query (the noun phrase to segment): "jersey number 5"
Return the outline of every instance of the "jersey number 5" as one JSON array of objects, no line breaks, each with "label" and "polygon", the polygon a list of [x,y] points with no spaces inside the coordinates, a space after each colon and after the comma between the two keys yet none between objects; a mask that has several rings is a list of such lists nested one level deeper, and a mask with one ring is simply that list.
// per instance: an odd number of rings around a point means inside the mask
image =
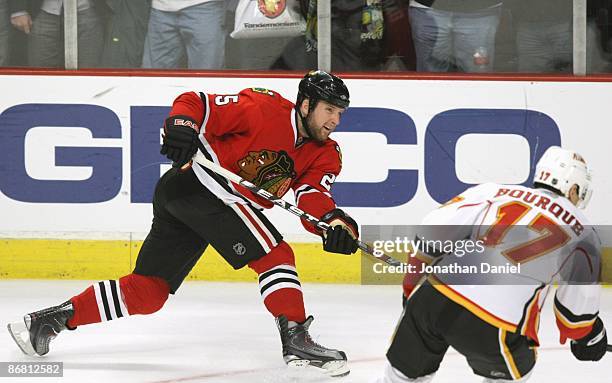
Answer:
[{"label": "jersey number 5", "polygon": [[[513,247],[500,253],[515,264],[527,262],[544,255],[559,248],[569,241],[570,237],[561,227],[548,217],[540,213],[528,223],[527,228],[535,231],[541,234],[538,238]],[[483,239],[485,246],[495,246],[501,244],[505,236],[531,209],[531,207],[520,202],[512,201],[499,207],[497,211],[497,219],[487,232]]]},{"label": "jersey number 5", "polygon": [[237,103],[238,101],[239,96],[237,95],[219,95],[215,97],[215,105],[221,106],[226,105],[230,103]]}]

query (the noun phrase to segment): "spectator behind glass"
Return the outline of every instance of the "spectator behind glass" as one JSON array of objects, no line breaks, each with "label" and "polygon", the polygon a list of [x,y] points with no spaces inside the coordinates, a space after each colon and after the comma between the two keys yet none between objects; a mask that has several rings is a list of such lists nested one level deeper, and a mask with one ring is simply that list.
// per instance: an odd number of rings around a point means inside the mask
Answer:
[{"label": "spectator behind glass", "polygon": [[0,67],[8,66],[9,59],[9,42],[10,26],[8,6],[8,0],[0,0]]},{"label": "spectator behind glass", "polygon": [[[28,65],[36,67],[64,67],[63,0],[9,0],[11,15],[11,23],[18,29],[28,35]],[[100,0],[77,0],[78,13],[77,17],[78,23],[78,64],[79,68],[88,67],[97,67],[99,64],[104,32],[102,18],[99,13],[103,5]]]},{"label": "spectator behind glass", "polygon": [[153,0],[144,50],[142,67],[147,68],[173,69],[184,66],[185,60],[189,69],[220,69],[224,67],[225,44],[225,2],[221,0]]},{"label": "spectator behind glass", "polygon": [[500,17],[502,0],[410,0],[409,15],[416,55],[416,71],[441,72],[457,71],[464,72],[489,72],[493,70],[495,51],[495,39]]},{"label": "spectator behind glass", "polygon": [[506,0],[504,7],[510,7],[516,31],[516,40],[519,72],[572,72],[572,0],[540,0],[536,1],[514,0]]},{"label": "spectator behind glass", "polygon": [[151,0],[104,0],[107,7],[108,14],[106,18],[106,31],[102,56],[102,62],[101,66],[107,68],[139,68],[142,64],[144,44],[151,7]]},{"label": "spectator behind glass", "polygon": [[[367,0],[332,0],[331,5],[331,65],[333,71],[377,71],[381,69],[382,55],[382,40],[379,47],[377,41],[370,41],[366,43],[362,38],[363,24],[372,15],[367,13]],[[288,43],[278,60],[273,64],[272,69],[306,70],[317,67],[317,38],[316,33],[317,27],[316,20],[317,0],[299,0],[304,18],[308,21],[306,36],[297,37]],[[382,6],[385,2],[377,1]]]},{"label": "spectator behind glass", "polygon": [[[572,0],[540,0],[536,1],[518,0],[506,0],[503,5],[510,9],[516,29],[516,41],[518,61],[518,70],[522,72],[543,73],[560,72],[573,73],[573,9]],[[610,13],[612,9],[612,0],[588,0],[587,5],[587,73],[611,72],[610,57]]]},{"label": "spectator behind glass", "polygon": [[612,73],[612,0],[587,0],[587,71],[590,73]]}]

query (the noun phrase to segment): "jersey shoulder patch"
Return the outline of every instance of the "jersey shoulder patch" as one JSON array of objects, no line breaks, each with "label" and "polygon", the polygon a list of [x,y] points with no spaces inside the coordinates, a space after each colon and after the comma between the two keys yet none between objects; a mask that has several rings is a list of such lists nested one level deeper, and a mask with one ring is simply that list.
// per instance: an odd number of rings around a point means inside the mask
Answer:
[{"label": "jersey shoulder patch", "polygon": [[264,94],[269,96],[274,97],[277,93],[268,89],[264,88],[256,87],[252,87],[254,88],[250,88],[250,89],[252,92]]}]

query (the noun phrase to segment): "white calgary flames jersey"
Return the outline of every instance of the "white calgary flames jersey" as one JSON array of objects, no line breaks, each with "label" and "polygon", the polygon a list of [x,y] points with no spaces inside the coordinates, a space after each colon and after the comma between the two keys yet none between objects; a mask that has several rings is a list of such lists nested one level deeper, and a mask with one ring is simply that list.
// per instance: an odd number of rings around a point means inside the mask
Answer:
[{"label": "white calgary flames jersey", "polygon": [[598,235],[582,213],[567,199],[545,189],[536,189],[520,186],[487,183],[473,187],[427,215],[422,223],[423,236],[429,236],[428,240],[443,239],[475,243],[457,255],[457,251],[434,260],[429,280],[438,291],[494,326],[513,332],[519,332],[538,343],[537,332],[540,312],[552,283],[559,283],[554,300],[554,309],[563,344],[567,338],[579,339],[588,334],[598,314],[600,294],[601,243]]}]

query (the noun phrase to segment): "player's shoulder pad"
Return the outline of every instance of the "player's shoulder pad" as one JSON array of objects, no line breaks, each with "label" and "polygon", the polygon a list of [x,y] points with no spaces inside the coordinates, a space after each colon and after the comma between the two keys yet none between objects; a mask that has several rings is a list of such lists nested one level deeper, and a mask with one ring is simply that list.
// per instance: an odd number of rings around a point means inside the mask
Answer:
[{"label": "player's shoulder pad", "polygon": [[280,97],[279,93],[269,89],[257,87],[250,87],[252,88],[247,88],[243,89],[240,93],[246,95],[248,95],[254,98],[266,98],[270,99],[274,98],[278,98]]},{"label": "player's shoulder pad", "polygon": [[497,185],[493,183],[482,183],[484,184],[479,184],[469,187],[460,193],[459,192],[459,196],[467,197],[472,195],[481,194],[489,190],[490,190],[494,189]]},{"label": "player's shoulder pad", "polygon": [[490,182],[478,184],[468,188],[461,194],[466,197],[473,196],[483,195],[487,195],[503,186],[503,185],[498,184]]},{"label": "player's shoulder pad", "polygon": [[440,206],[440,208],[451,206],[458,206],[454,204],[458,202],[469,201],[477,200],[483,197],[488,198],[492,191],[501,185],[493,183],[484,183],[482,184],[478,184],[468,188],[448,201],[447,201]]},{"label": "player's shoulder pad", "polygon": [[339,144],[334,140],[330,138],[329,138],[322,143],[319,145],[326,151],[333,151],[337,153],[341,161],[342,153],[341,155],[341,150]]},{"label": "player's shoulder pad", "polygon": [[340,147],[337,142],[332,139],[329,139],[324,142],[318,145],[320,152],[318,156],[317,161],[318,165],[323,167],[327,169],[326,172],[339,173],[342,167],[342,153]]},{"label": "player's shoulder pad", "polygon": [[[599,232],[600,231],[596,230],[596,225],[592,224],[590,219],[588,218],[583,210],[577,207],[574,207],[573,211],[571,213],[575,215],[576,219],[585,227],[589,227],[595,230],[595,234],[599,237]],[[605,230],[606,226],[602,226],[603,230]]]},{"label": "player's shoulder pad", "polygon": [[269,106],[273,108],[280,106],[284,109],[293,109],[293,103],[281,96],[278,92],[269,89],[263,88],[259,88],[255,87],[253,88],[247,88],[241,91],[241,94],[256,102],[260,107],[264,107]]}]

